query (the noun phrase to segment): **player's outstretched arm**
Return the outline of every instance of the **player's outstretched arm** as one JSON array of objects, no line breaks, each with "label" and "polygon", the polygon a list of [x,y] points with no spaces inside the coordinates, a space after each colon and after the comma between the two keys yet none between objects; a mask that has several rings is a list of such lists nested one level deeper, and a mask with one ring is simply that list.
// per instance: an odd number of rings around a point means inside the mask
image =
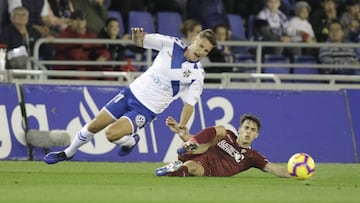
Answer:
[{"label": "player's outstretched arm", "polygon": [[189,132],[187,128],[180,128],[179,124],[178,123],[173,117],[169,116],[168,116],[166,120],[166,124],[172,132],[173,132],[179,135],[181,139],[185,142],[189,140],[192,136]]},{"label": "player's outstretched arm", "polygon": [[264,170],[265,171],[269,173],[279,177],[290,178],[292,177],[288,172],[286,168],[282,166],[269,162],[265,167]]},{"label": "player's outstretched arm", "polygon": [[137,46],[139,47],[143,47],[143,45],[144,37],[146,33],[145,33],[143,28],[139,28],[137,27],[135,28],[131,28],[132,34],[132,39]]},{"label": "player's outstretched arm", "polygon": [[182,128],[186,128],[186,124],[187,124],[194,110],[194,106],[190,105],[191,104],[184,103],[181,114],[181,118],[179,123],[179,127]]}]

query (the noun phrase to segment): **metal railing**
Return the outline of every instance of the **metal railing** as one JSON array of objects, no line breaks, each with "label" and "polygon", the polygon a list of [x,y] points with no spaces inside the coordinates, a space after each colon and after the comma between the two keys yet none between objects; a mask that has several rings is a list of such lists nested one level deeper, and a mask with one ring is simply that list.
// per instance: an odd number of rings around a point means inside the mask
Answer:
[{"label": "metal railing", "polygon": [[[33,51],[33,57],[35,61],[39,61],[43,65],[98,65],[125,65],[128,63],[125,61],[101,61],[103,62],[95,61],[89,61],[79,60],[75,61],[73,60],[69,61],[59,60],[40,60],[40,46],[47,43],[58,44],[85,44],[83,43],[92,44],[117,44],[130,45],[134,45],[133,41],[129,40],[123,40],[101,39],[83,39],[63,38],[49,39],[45,38],[41,38],[35,43]],[[150,66],[152,62],[152,50],[146,50],[145,55],[146,61],[133,61],[133,65],[144,66]],[[37,67],[34,68],[37,69]]]}]

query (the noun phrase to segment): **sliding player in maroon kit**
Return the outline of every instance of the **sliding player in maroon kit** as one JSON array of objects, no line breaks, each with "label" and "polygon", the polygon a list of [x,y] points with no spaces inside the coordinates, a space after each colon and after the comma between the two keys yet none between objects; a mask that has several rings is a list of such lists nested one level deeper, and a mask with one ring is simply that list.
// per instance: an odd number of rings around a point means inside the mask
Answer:
[{"label": "sliding player in maroon kit", "polygon": [[238,130],[238,136],[231,131],[226,129],[222,126],[209,127],[202,130],[194,136],[190,135],[187,130],[180,129],[178,123],[172,117],[168,117],[165,124],[174,132],[178,134],[185,143],[178,150],[179,160],[170,163],[163,167],[156,169],[156,176],[231,176],[254,167],[274,175],[281,177],[291,177],[286,168],[270,162],[262,155],[251,147],[252,142],[258,137],[261,124],[260,120],[256,117],[245,113],[240,120],[240,126]]}]

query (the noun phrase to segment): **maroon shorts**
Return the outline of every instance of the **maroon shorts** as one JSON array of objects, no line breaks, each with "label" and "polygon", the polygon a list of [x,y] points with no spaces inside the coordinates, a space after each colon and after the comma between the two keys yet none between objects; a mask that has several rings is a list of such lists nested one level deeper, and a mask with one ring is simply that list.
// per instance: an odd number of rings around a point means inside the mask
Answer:
[{"label": "maroon shorts", "polygon": [[211,170],[209,166],[209,162],[210,164],[208,153],[203,153],[205,154],[185,154],[181,156],[178,157],[178,159],[182,161],[184,163],[189,160],[195,161],[196,162],[203,166],[204,170],[204,176],[212,176]]}]

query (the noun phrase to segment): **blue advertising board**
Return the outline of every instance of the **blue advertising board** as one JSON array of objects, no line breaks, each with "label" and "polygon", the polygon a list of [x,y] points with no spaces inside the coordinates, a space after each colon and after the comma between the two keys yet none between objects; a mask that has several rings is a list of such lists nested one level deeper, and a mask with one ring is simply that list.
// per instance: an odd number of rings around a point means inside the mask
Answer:
[{"label": "blue advertising board", "polygon": [[[357,104],[360,99],[360,90],[324,91],[295,91],[233,90],[205,89],[203,95],[189,124],[192,134],[205,127],[216,125],[224,125],[235,132],[238,126],[240,114],[251,113],[260,117],[263,123],[259,139],[254,142],[253,146],[274,162],[284,162],[292,154],[296,152],[309,152],[318,162],[358,162],[359,132],[360,110]],[[68,131],[72,136],[99,111],[104,104],[120,91],[121,87],[58,85],[23,85],[24,104],[26,111],[28,124],[31,129],[47,130],[60,129]],[[176,158],[176,148],[181,144],[181,140],[168,130],[164,124],[167,116],[171,115],[178,119],[183,102],[179,99],[175,102],[148,127],[140,131],[141,141],[133,153],[126,157],[117,157],[118,147],[106,140],[103,132],[99,133],[91,142],[83,146],[75,156],[73,160],[106,161],[170,161]],[[24,136],[23,124],[20,106],[15,84],[0,84],[0,159],[28,159],[28,154]],[[35,159],[42,159],[45,153],[43,149],[35,149]]]},{"label": "blue advertising board", "polygon": [[[239,125],[240,116],[244,113],[251,113],[259,116],[263,123],[259,138],[254,142],[253,147],[262,153],[273,162],[285,162],[295,152],[306,152],[312,155],[317,162],[355,162],[354,151],[344,91],[316,91],[244,90],[205,89],[193,115],[189,122],[189,126],[193,134],[206,126],[222,125],[236,132]],[[68,131],[73,137],[84,124],[90,121],[103,105],[120,91],[122,87],[61,85],[41,85],[27,84],[22,86],[29,126],[33,129],[45,130],[62,129]],[[95,136],[93,140],[82,147],[75,156],[73,160],[90,161],[134,161],[167,162],[176,159],[176,149],[183,142],[164,125],[167,115],[179,119],[183,102],[180,98],[174,102],[149,126],[138,132],[141,138],[139,144],[129,156],[121,157],[117,155],[118,147],[105,139],[104,131]],[[36,149],[35,154],[35,159],[41,159],[44,154],[43,149]]]}]

